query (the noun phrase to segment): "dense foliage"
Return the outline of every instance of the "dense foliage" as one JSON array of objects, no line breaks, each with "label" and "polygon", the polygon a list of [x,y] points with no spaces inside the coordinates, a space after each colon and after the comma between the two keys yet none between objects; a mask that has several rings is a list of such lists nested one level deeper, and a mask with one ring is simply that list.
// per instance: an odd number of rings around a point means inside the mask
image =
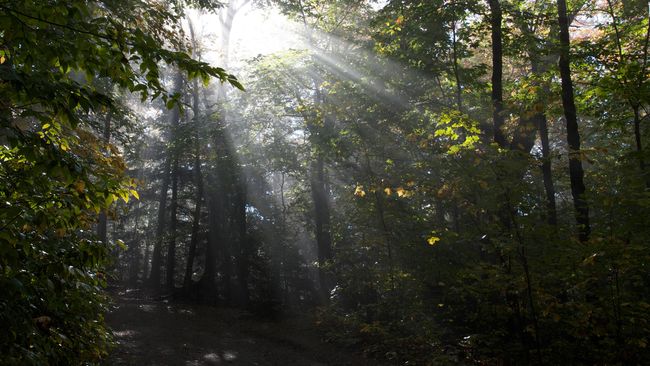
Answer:
[{"label": "dense foliage", "polygon": [[177,98],[167,92],[160,79],[159,66],[164,63],[174,65],[190,75],[208,80],[212,76],[238,85],[236,79],[223,70],[192,59],[185,53],[171,50],[179,49],[183,42],[177,22],[181,18],[184,4],[140,1],[67,1],[3,1],[0,5],[0,178],[0,326],[0,363],[10,365],[70,365],[95,362],[105,355],[109,337],[103,323],[106,301],[102,288],[106,282],[105,270],[115,243],[98,240],[92,229],[99,213],[108,211],[116,200],[137,197],[134,180],[128,177],[120,151],[104,137],[104,125],[113,120],[115,125],[123,124],[125,112],[114,92],[120,89],[140,94],[143,100],[160,96],[172,106]]},{"label": "dense foliage", "polygon": [[[318,265],[332,272],[335,282],[321,317],[334,340],[363,347],[375,357],[392,359],[401,364],[499,363],[516,364],[638,364],[648,357],[647,273],[648,201],[645,142],[648,92],[648,14],[642,2],[569,2],[568,19],[580,28],[570,37],[570,73],[575,91],[567,94],[557,60],[562,51],[557,3],[534,1],[449,2],[445,1],[390,1],[376,13],[356,1],[281,2],[282,9],[319,35],[309,39],[311,52],[291,52],[258,58],[242,105],[258,153],[248,161],[266,168],[268,176],[292,176],[290,210],[317,226],[313,176],[320,174],[315,163],[323,156],[331,212],[332,257]],[[568,95],[574,96],[581,135],[571,135],[565,128]],[[576,162],[584,169],[585,194],[574,190]],[[499,19],[500,47],[493,47],[494,19]],[[494,52],[501,52],[503,71],[495,76]],[[502,109],[495,113],[495,95]],[[503,90],[495,94],[497,82]]]}]

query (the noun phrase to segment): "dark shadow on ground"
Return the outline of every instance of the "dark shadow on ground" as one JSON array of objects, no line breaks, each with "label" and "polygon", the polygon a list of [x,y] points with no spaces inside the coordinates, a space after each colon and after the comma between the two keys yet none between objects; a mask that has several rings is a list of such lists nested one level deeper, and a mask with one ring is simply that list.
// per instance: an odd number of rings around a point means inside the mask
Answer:
[{"label": "dark shadow on ground", "polygon": [[294,320],[278,322],[254,320],[246,313],[238,310],[194,305],[176,304],[165,301],[156,301],[144,298],[138,291],[120,290],[115,293],[113,310],[105,317],[118,343],[105,365],[176,365],[180,366],[211,365],[298,365],[314,366],[321,365],[376,365],[377,363],[366,359],[350,351],[322,341],[319,334],[307,320]]}]

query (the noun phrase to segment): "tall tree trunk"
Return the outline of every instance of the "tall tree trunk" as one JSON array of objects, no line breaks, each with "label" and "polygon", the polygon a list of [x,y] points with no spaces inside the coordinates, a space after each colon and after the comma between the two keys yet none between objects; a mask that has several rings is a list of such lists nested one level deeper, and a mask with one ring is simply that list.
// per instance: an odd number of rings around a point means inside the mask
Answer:
[{"label": "tall tree trunk", "polygon": [[542,164],[541,168],[543,177],[543,181],[546,197],[547,215],[547,222],[551,225],[557,225],[557,215],[555,195],[555,189],[552,174],[552,170],[550,152],[550,148],[548,130],[546,114],[543,111],[533,116],[539,131],[542,149]]},{"label": "tall tree trunk", "polygon": [[194,165],[196,185],[195,208],[192,216],[193,218],[190,245],[188,249],[188,254],[186,264],[183,286],[187,291],[191,287],[192,279],[193,267],[196,255],[196,249],[198,244],[199,238],[200,221],[202,209],[203,189],[203,180],[202,178],[200,157],[197,152]]},{"label": "tall tree trunk", "polygon": [[207,192],[208,214],[209,223],[208,246],[206,253],[206,269],[202,279],[204,291],[209,291],[214,287],[217,261],[221,263],[221,278],[224,286],[223,297],[228,304],[232,301],[233,255],[238,253],[231,250],[234,245],[234,212],[232,199],[234,187],[231,178],[233,174],[232,161],[229,144],[225,135],[225,122],[220,115],[213,130],[214,135],[212,141],[215,150],[214,165],[208,176],[208,184],[205,188]]},{"label": "tall tree trunk", "polygon": [[[107,242],[107,215],[106,211],[101,211],[98,218],[97,233],[99,240],[106,244]],[[106,154],[110,151],[109,143],[110,145],[111,128],[111,124],[113,113],[111,110],[106,117],[104,125],[103,138],[103,143],[105,144]]]},{"label": "tall tree trunk", "polygon": [[456,22],[452,22],[452,39],[453,65],[452,63],[454,76],[456,83],[456,106],[459,112],[463,113],[462,98],[462,87],[460,77],[460,73],[458,59],[458,42],[457,37]]},{"label": "tall tree trunk", "polygon": [[[166,283],[167,289],[173,289],[174,285],[176,252],[177,222],[178,194],[178,183],[179,167],[180,151],[178,139],[179,135],[178,131],[180,123],[180,110],[178,106],[175,106],[172,111],[171,122],[171,147],[172,165],[171,169],[172,191],[170,206],[170,216],[169,239],[167,250]],[[176,93],[182,93],[183,89],[183,75],[179,72],[176,76],[174,84]]]},{"label": "tall tree trunk", "polygon": [[[646,167],[643,155],[643,148],[641,138],[641,130],[640,126],[641,120],[639,108],[640,108],[640,101],[634,101],[632,105],[634,113],[634,125],[635,141],[639,159],[639,165],[644,179],[646,183],[646,188],[650,189],[650,178],[647,174]],[[637,87],[640,91],[647,82],[646,72],[648,61],[648,54],[650,43],[650,19],[646,31],[643,52],[643,61],[637,82]],[[648,9],[648,17],[650,17],[650,6]]]},{"label": "tall tree trunk", "polygon": [[[315,233],[317,249],[318,263],[318,270],[321,301],[326,302],[329,298],[333,283],[330,273],[326,268],[327,264],[332,258],[332,242],[330,230],[330,219],[329,196],[327,192],[327,186],[325,168],[325,158],[323,152],[319,149],[316,153],[314,160],[311,164],[310,179],[310,185],[314,207]],[[314,121],[305,120],[311,139],[319,139],[328,134],[328,129],[332,124],[331,119],[325,115],[322,127],[317,127]],[[316,76],[312,74],[312,81],[315,91],[314,100],[314,104],[322,109],[326,103],[325,99],[322,93],[320,83]],[[301,1],[300,4],[300,12],[303,24],[308,40],[308,44],[316,46],[313,35],[313,30],[308,24],[307,17],[307,13]],[[311,59],[316,63],[319,63],[314,54]],[[322,141],[319,142],[324,145]]]},{"label": "tall tree trunk", "polygon": [[[221,239],[221,225],[222,221],[221,212],[222,208],[219,202],[218,195],[211,191],[217,190],[213,187],[209,193],[209,197],[207,201],[208,211],[208,221],[209,229],[205,257],[204,271],[199,282],[200,292],[201,297],[211,303],[215,303],[218,298],[216,279],[218,250]],[[224,271],[225,291],[224,296],[228,296],[229,289],[230,275],[228,271]]]},{"label": "tall tree trunk", "polygon": [[[178,172],[170,172],[173,163],[174,170],[177,170],[177,160],[175,142],[180,115],[180,109],[176,105],[172,110],[170,116],[170,137],[169,139],[172,143],[172,147],[166,151],[165,165],[163,172],[163,180],[159,198],[158,221],[152,258],[152,266],[149,278],[149,283],[155,289],[159,289],[161,277],[162,251],[164,237],[165,219],[167,207],[168,191],[172,175],[176,176]],[[176,92],[182,91],[182,75],[178,73],[174,83]],[[166,283],[169,284],[170,275],[169,270],[169,257],[168,262]],[[176,208],[172,206],[171,213],[171,217],[175,219]],[[176,197],[172,197],[172,204],[176,203]],[[175,243],[171,241],[170,245],[175,247]],[[176,233],[172,232],[173,236]]]},{"label": "tall tree trunk", "polygon": [[170,179],[171,157],[167,156],[165,160],[165,164],[163,170],[163,179],[159,195],[157,225],[151,263],[151,268],[148,282],[153,289],[158,289],[160,285],[161,274],[162,254],[163,237],[164,231],[168,193]]},{"label": "tall tree trunk", "polygon": [[[229,303],[245,306],[248,302],[247,286],[248,276],[248,260],[242,255],[248,255],[246,230],[245,193],[244,181],[236,159],[234,150],[231,142],[227,135],[224,118],[220,118],[215,129],[214,143],[216,152],[215,177],[214,183],[220,188],[213,192],[213,201],[220,204],[221,223],[219,240],[221,252],[220,258],[222,263],[224,286],[224,298]],[[236,275],[238,287],[232,288],[234,276]],[[238,291],[233,293],[233,289]]]},{"label": "tall tree trunk", "polygon": [[130,254],[128,282],[134,285],[137,283],[139,271],[140,263],[141,251],[142,247],[140,245],[136,245],[140,238],[138,232],[140,226],[140,222],[142,217],[142,213],[141,202],[138,202],[136,210],[136,215],[134,220],[133,237],[129,246],[129,250],[128,250]]},{"label": "tall tree trunk", "polygon": [[[183,286],[186,291],[190,289],[192,282],[193,267],[196,254],[196,250],[199,239],[199,233],[202,203],[203,197],[203,179],[201,169],[201,148],[200,129],[201,125],[199,103],[199,90],[198,82],[195,80],[193,84],[193,113],[195,133],[195,153],[194,166],[196,191],[195,200],[195,208],[192,216],[193,218],[191,236],[187,259]],[[194,39],[194,34],[192,30],[192,39]]]},{"label": "tall tree trunk", "polygon": [[[282,235],[280,239],[279,254],[279,268],[281,280],[282,281],[277,284],[282,286],[282,298],[284,303],[288,305],[290,298],[289,279],[289,272],[287,269],[287,264],[286,245],[282,241],[285,235]],[[281,172],[280,196],[281,204],[281,217],[282,223],[281,227],[282,233],[286,233],[287,219],[287,207],[285,199],[285,172]]]},{"label": "tall tree trunk", "polygon": [[330,271],[325,268],[332,259],[332,241],[330,231],[330,213],[326,183],[324,163],[324,157],[319,153],[312,165],[311,189],[314,206],[315,232],[319,267],[319,275],[320,289],[322,300],[326,301],[333,286]]},{"label": "tall tree trunk", "polygon": [[[149,263],[152,252],[150,243],[149,243],[148,239],[144,239],[144,256],[142,264],[142,275],[143,281],[147,279],[147,276],[149,272]],[[149,232],[149,226],[148,224],[146,229],[145,227],[145,232]]]},{"label": "tall tree trunk", "polygon": [[579,232],[579,239],[584,242],[588,240],[591,230],[589,220],[589,208],[585,196],[584,172],[581,159],[580,146],[580,138],[577,120],[577,113],[574,98],[573,86],[571,77],[570,62],[570,48],[569,25],[565,0],[558,0],[558,19],[560,31],[560,53],[559,66],[562,82],[562,102],[566,121],[567,133],[567,139],[569,147],[569,171],[570,175],[572,196],[574,201],[576,220]]},{"label": "tall tree trunk", "polygon": [[[543,177],[543,181],[546,197],[546,202],[547,210],[546,214],[548,224],[555,226],[557,223],[557,213],[555,195],[555,189],[552,174],[552,166],[548,128],[548,122],[544,105],[544,94],[548,94],[549,90],[548,85],[545,84],[537,88],[536,104],[535,109],[537,110],[535,114],[532,118],[539,133],[542,151],[542,164],[541,168]],[[537,58],[531,61],[531,70],[536,78],[541,78],[542,74]]]},{"label": "tall tree trunk", "polygon": [[[645,163],[643,155],[643,148],[642,144],[640,124],[641,124],[640,111],[640,104],[635,104],[631,107],[633,107],[634,117],[634,128],[635,142],[636,148],[638,155],[639,165],[642,173],[645,175]],[[645,181],[649,182],[647,178],[644,176]]]},{"label": "tall tree trunk", "polygon": [[[248,284],[249,263],[248,256],[250,255],[249,244],[247,236],[245,180],[237,161],[235,152],[226,130],[226,117],[224,112],[218,120],[215,138],[215,148],[217,152],[217,174],[222,186],[221,192],[216,193],[221,195],[222,207],[229,216],[225,219],[231,224],[221,227],[229,231],[221,233],[223,273],[225,289],[224,296],[228,302],[233,300],[232,294],[231,281],[233,273],[233,258],[239,286],[235,299],[239,305],[247,306],[249,301]],[[221,46],[222,56],[221,64],[227,67],[229,60],[231,33],[235,17],[241,8],[251,1],[250,0],[230,1],[220,19],[222,27],[222,42]],[[221,87],[218,90],[218,101],[223,104],[228,103],[225,88]]]},{"label": "tall tree trunk", "polygon": [[239,179],[235,179],[236,186],[232,188],[236,189],[234,200],[234,220],[236,224],[237,236],[239,247],[237,262],[238,269],[239,291],[239,305],[243,307],[249,306],[250,296],[248,288],[249,272],[250,244],[247,233],[247,226],[245,181],[240,181],[244,178],[241,171],[237,168],[236,172]]},{"label": "tall tree trunk", "polygon": [[492,93],[493,115],[493,126],[494,140],[500,147],[505,148],[507,144],[506,138],[503,129],[505,119],[503,112],[503,87],[502,78],[503,74],[502,29],[502,11],[498,0],[488,0],[491,13],[491,29],[493,66],[492,69]]},{"label": "tall tree trunk", "polygon": [[175,143],[173,147],[174,151],[174,154],[171,177],[172,181],[172,192],[170,206],[170,225],[169,229],[170,233],[169,236],[170,236],[167,253],[166,284],[167,289],[174,289],[176,247],[177,225],[178,191],[178,173],[179,157],[178,148]]},{"label": "tall tree trunk", "polygon": [[[555,189],[552,174],[552,165],[547,115],[545,109],[545,96],[551,92],[547,82],[540,81],[545,73],[553,67],[559,55],[556,52],[548,40],[543,40],[541,45],[532,41],[528,46],[528,51],[530,58],[532,73],[538,81],[535,105],[535,113],[531,120],[539,133],[542,151],[542,163],[541,167],[547,207],[546,214],[547,222],[551,225],[557,225],[557,213],[555,195]],[[520,30],[532,39],[536,39],[534,26],[526,20],[526,15],[520,12],[516,16],[518,17]],[[574,11],[568,15],[568,23],[571,24],[584,4],[585,0],[580,0],[575,5]],[[550,38],[558,38],[559,32],[557,24],[550,24]],[[550,51],[550,54],[543,55],[540,51],[541,48]]]},{"label": "tall tree trunk", "polygon": [[206,250],[206,257],[205,270],[200,282],[202,295],[210,300],[217,300],[217,285],[216,281],[217,263],[221,263],[220,272],[223,284],[223,298],[228,304],[232,299],[232,256],[229,226],[232,221],[230,216],[232,212],[228,193],[232,187],[229,183],[228,178],[230,176],[228,147],[223,116],[219,116],[213,129],[214,135],[212,141],[215,150],[214,167],[208,174],[207,179],[210,183],[204,188],[207,194],[208,218],[208,244]]}]

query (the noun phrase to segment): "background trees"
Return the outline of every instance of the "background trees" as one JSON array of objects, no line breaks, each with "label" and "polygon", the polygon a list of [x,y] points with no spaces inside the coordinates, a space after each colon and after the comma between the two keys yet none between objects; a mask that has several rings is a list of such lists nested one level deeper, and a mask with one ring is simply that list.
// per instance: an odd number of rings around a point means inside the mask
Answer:
[{"label": "background trees", "polygon": [[5,330],[0,339],[4,364],[78,364],[95,361],[105,354],[108,337],[102,321],[106,300],[101,288],[106,282],[106,269],[113,247],[125,245],[119,241],[107,241],[105,225],[99,225],[99,239],[91,233],[98,212],[111,217],[113,202],[138,196],[117,144],[128,132],[128,115],[117,93],[126,91],[140,95],[143,100],[159,97],[171,107],[178,103],[178,97],[167,92],[160,77],[161,64],[171,64],[193,77],[238,81],[223,70],[192,59],[184,52],[169,51],[183,41],[175,21],[183,15],[184,4],[178,2],[168,5],[138,1],[52,1],[45,4],[39,1],[5,1],[0,6],[1,51],[0,64],[2,108],[0,160],[0,196],[3,201],[0,212],[1,244],[0,269],[0,322]]},{"label": "background trees", "polygon": [[[282,23],[293,46],[236,63],[231,35],[251,3],[233,1],[220,10],[220,63],[231,65],[246,83],[246,92],[197,82],[211,75],[240,87],[235,77],[202,62],[211,52],[200,21],[211,15],[184,17],[181,4],[161,5],[135,2],[90,6],[73,2],[45,7],[23,2],[4,6],[0,23],[23,31],[5,32],[0,57],[4,93],[2,189],[3,290],[15,295],[0,304],[11,316],[2,321],[21,330],[10,334],[11,354],[16,360],[33,351],[36,364],[49,357],[69,357],[68,348],[87,359],[100,355],[103,329],[82,326],[75,314],[90,314],[102,305],[97,286],[102,285],[104,260],[119,237],[129,248],[115,252],[113,276],[156,293],[214,304],[241,306],[267,317],[319,306],[319,323],[331,339],[364,349],[369,355],[401,364],[497,363],[518,364],[641,363],[647,356],[648,217],[646,132],[648,81],[648,17],[646,4],[632,1],[388,1],[381,5],[360,1],[281,1],[269,3],[296,23]],[[88,235],[98,212],[106,212],[106,235],[104,242]],[[137,96],[161,98],[138,105]],[[24,349],[38,338],[39,351]],[[74,335],[97,341],[88,345]],[[172,33],[177,41],[160,42]],[[78,301],[92,295],[91,305]],[[79,306],[62,311],[67,302]]]}]

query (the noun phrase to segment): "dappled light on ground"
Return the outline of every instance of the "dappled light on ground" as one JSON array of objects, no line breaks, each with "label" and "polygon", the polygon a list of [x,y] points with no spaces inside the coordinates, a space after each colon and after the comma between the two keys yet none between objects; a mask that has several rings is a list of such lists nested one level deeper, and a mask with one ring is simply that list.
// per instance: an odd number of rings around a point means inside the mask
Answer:
[{"label": "dappled light on ground", "polygon": [[121,338],[128,338],[137,335],[137,332],[132,330],[127,330],[121,331],[115,330],[114,329],[113,334],[118,340]]},{"label": "dappled light on ground", "polygon": [[105,365],[188,365],[306,365],[311,366],[324,365],[376,365],[361,356],[337,346],[324,342],[315,330],[312,322],[306,319],[293,323],[261,321],[240,310],[173,304],[130,296],[117,295],[113,310],[106,316],[118,345]]}]

